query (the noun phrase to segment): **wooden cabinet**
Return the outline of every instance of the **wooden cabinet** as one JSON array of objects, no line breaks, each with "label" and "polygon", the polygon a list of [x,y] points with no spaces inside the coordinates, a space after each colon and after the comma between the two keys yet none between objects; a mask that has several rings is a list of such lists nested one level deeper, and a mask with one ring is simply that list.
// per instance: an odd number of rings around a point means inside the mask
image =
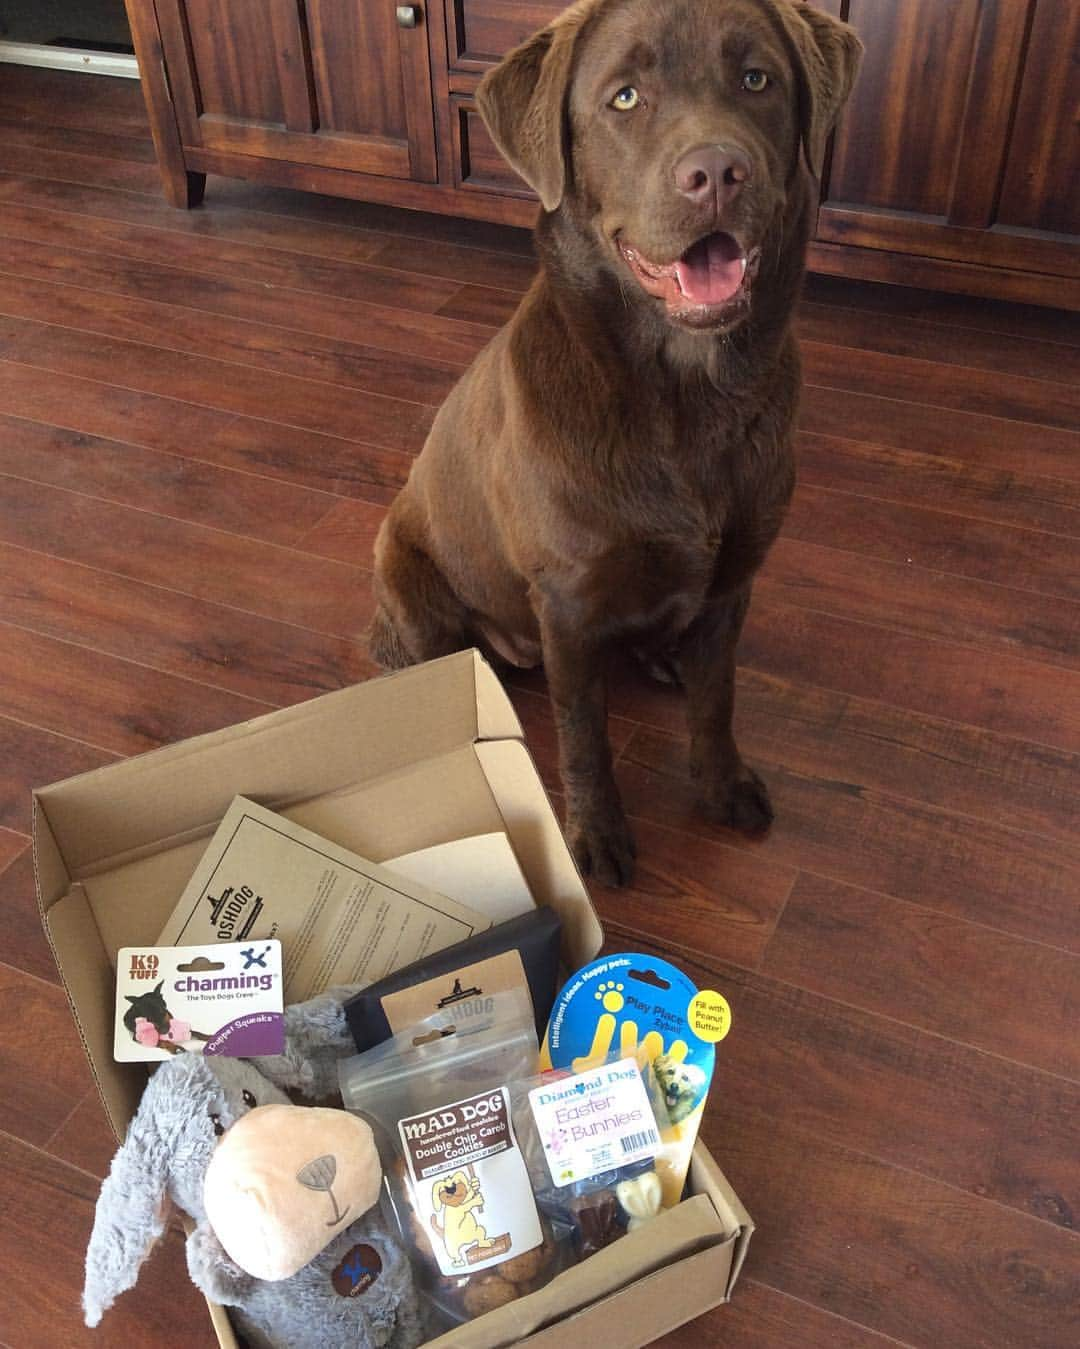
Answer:
[{"label": "wooden cabinet", "polygon": [[442,76],[449,109],[449,180],[455,189],[480,201],[495,194],[510,204],[511,210],[498,218],[532,223],[537,199],[504,161],[495,147],[474,104],[473,95],[482,75],[507,51],[543,27],[567,6],[559,0],[443,0],[446,38],[446,64]]},{"label": "wooden cabinet", "polygon": [[[127,0],[166,191],[175,204],[195,204],[208,171],[319,191],[518,224],[531,224],[536,200],[499,157],[475,109],[474,95],[482,74],[510,48],[562,10],[561,0],[427,0],[399,7],[394,0]],[[1080,5],[1074,0],[813,0],[853,24],[867,45],[863,72],[827,160],[811,266],[825,271],[1080,308],[1080,64]]]},{"label": "wooden cabinet", "polygon": [[155,0],[156,21],[175,119],[186,159],[196,168],[243,172],[243,163],[231,164],[232,156],[429,182],[436,181],[436,150],[429,56],[424,28],[398,25],[395,5],[318,0]]},{"label": "wooden cabinet", "polygon": [[1061,279],[1080,278],[1080,137],[1076,119],[1080,96],[1080,7],[1072,0],[830,0],[822,5],[853,23],[867,47],[862,72],[834,143],[823,186],[813,261],[831,270],[924,283],[934,275],[960,288],[1061,303]]}]

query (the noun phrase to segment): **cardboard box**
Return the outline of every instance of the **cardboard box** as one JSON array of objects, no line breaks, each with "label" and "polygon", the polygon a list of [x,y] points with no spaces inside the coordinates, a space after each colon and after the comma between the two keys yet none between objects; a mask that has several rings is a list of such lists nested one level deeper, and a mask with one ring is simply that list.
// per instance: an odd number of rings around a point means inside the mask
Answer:
[{"label": "cardboard box", "polygon": [[[505,829],[536,901],[553,906],[564,921],[564,958],[571,969],[596,957],[603,933],[527,749],[513,707],[490,668],[476,652],[464,652],[79,776],[34,793],[34,856],[41,916],[103,1101],[118,1140],[136,1108],[147,1076],[140,1065],[112,1061],[114,955],[121,946],[152,944],[235,794],[244,794],[374,861],[470,835]],[[437,1339],[438,1349],[489,1349],[517,1344],[552,1347],[567,1334],[593,1336],[608,1349],[633,1349],[729,1298],[754,1226],[707,1151],[698,1144],[690,1177],[693,1197],[558,1278],[540,1291]],[[222,1308],[210,1307],[222,1349],[237,1345]]]}]

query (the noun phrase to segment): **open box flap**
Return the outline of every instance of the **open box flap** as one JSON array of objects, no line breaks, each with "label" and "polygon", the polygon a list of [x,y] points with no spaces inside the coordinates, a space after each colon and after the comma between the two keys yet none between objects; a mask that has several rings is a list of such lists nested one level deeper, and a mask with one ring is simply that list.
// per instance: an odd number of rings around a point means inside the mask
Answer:
[{"label": "open box flap", "polygon": [[91,910],[82,888],[76,883],[45,915],[45,929],[56,958],[75,1022],[115,1136],[122,1139],[148,1080],[144,1064],[117,1064],[113,1059],[115,980],[111,963],[105,951]]},{"label": "open box flap", "polygon": [[213,832],[235,795],[242,793],[273,809],[386,774],[454,748],[490,739],[521,738],[521,726],[510,702],[489,665],[476,651],[467,651],[339,691],[218,731],[104,767],[40,790],[34,796],[48,820],[60,854],[72,879],[79,879],[172,841],[206,837]]},{"label": "open box flap", "polygon": [[568,964],[578,968],[599,956],[604,933],[584,883],[565,845],[560,827],[529,752],[523,742],[502,740],[478,744],[475,749],[501,813],[506,831],[536,900],[556,908],[563,923],[563,951]]},{"label": "open box flap", "polygon": [[[515,1342],[533,1349],[563,1349],[567,1346],[592,1342],[606,1349],[640,1349],[715,1307],[722,1299],[718,1291],[730,1285],[735,1239],[730,1239],[719,1246],[711,1247],[650,1273],[631,1286],[613,1292],[559,1322]],[[687,1344],[697,1342],[688,1335]]]},{"label": "open box flap", "polygon": [[[651,1274],[706,1249],[732,1241],[723,1231],[713,1204],[706,1195],[695,1195],[582,1262],[564,1271],[542,1289],[450,1331],[430,1342],[432,1349],[508,1349],[546,1326],[559,1322],[623,1289],[627,1291]],[[596,1343],[613,1344],[617,1341],[604,1338]],[[711,1301],[713,1306],[720,1299],[714,1295]]]},{"label": "open box flap", "polygon": [[112,967],[86,895],[81,885],[72,883],[45,813],[35,798],[33,814],[33,855],[37,898],[45,933],[61,976],[78,1033],[116,1137],[122,1137],[128,1121],[136,1108],[146,1080],[145,1072],[136,1065],[117,1066],[112,1059],[114,988]]},{"label": "open box flap", "polygon": [[695,1193],[707,1194],[714,1205],[725,1231],[733,1236],[735,1243],[724,1296],[729,1296],[741,1270],[755,1226],[754,1222],[707,1148],[700,1141],[693,1152],[689,1177],[691,1186]]},{"label": "open box flap", "polygon": [[[564,922],[564,953],[569,965],[584,964],[596,955],[602,939],[600,925],[579,874],[564,845],[551,806],[526,749],[518,740],[467,743],[433,758],[412,762],[383,776],[308,798],[283,812],[330,839],[378,862],[389,856],[475,834],[505,830],[536,902],[554,907]],[[35,804],[43,919],[116,1134],[121,1137],[145,1077],[136,1077],[112,1060],[111,1029],[94,1032],[96,1021],[113,1005],[112,972],[119,947],[153,945],[206,847],[206,837],[148,841],[137,855],[97,869],[71,884],[41,798]],[[204,776],[187,778],[176,786],[176,808],[192,813],[193,807],[181,794],[217,790]],[[243,764],[229,790],[249,791]]]},{"label": "open box flap", "polygon": [[[385,776],[289,806],[280,813],[345,848],[378,863],[387,857],[477,834],[505,830],[536,903],[551,905],[564,921],[564,957],[575,967],[596,957],[603,933],[583,882],[563,844],[556,819],[526,748],[517,740],[468,744],[433,758],[415,762]],[[190,840],[170,838],[146,846],[140,854],[84,876],[81,883],[110,963],[119,947],[153,945],[205,851],[207,835]],[[57,949],[62,974],[68,954]],[[242,778],[240,789],[250,795]]]}]

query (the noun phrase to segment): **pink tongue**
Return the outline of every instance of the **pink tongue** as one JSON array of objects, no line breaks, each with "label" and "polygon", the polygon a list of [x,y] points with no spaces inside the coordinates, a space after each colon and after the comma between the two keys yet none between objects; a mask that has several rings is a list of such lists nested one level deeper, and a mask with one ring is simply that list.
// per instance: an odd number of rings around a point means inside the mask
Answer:
[{"label": "pink tongue", "polygon": [[683,295],[694,304],[720,304],[731,298],[739,288],[745,271],[741,253],[732,236],[724,234],[713,234],[693,245],[676,264],[676,273]]}]

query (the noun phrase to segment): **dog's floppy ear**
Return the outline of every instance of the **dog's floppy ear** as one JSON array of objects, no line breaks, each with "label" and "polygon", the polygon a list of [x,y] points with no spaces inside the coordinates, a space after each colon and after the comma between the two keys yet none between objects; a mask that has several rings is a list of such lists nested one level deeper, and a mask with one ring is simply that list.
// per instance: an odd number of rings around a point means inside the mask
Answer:
[{"label": "dog's floppy ear", "polygon": [[442,1180],[436,1180],[433,1185],[432,1194],[432,1205],[433,1209],[436,1214],[441,1211],[442,1205]]},{"label": "dog's floppy ear", "polygon": [[563,197],[566,172],[565,133],[565,109],[576,42],[584,23],[603,0],[579,0],[550,25],[513,50],[484,77],[476,93],[477,104],[493,140],[506,161],[536,191],[546,212],[556,210]]},{"label": "dog's floppy ear", "polygon": [[796,72],[799,79],[799,101],[802,139],[808,164],[815,178],[821,178],[826,143],[852,90],[863,52],[863,45],[851,27],[824,11],[796,0],[774,0],[774,7],[796,59]]}]

